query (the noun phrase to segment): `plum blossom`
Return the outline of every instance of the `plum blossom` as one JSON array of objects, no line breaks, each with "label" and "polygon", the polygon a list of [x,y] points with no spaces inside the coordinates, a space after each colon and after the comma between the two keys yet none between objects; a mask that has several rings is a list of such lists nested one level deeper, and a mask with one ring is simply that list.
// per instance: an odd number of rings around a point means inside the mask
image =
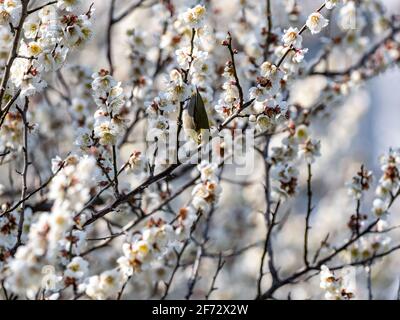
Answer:
[{"label": "plum blossom", "polygon": [[323,17],[323,15],[318,12],[315,12],[308,17],[306,24],[312,34],[316,34],[320,32],[324,28],[328,25],[329,21]]}]

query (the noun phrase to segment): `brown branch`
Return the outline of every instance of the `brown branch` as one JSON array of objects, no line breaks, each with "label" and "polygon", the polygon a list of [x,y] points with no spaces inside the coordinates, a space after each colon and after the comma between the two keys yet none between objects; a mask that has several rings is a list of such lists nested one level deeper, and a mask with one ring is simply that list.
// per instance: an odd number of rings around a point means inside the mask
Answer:
[{"label": "brown branch", "polygon": [[273,25],[272,24],[271,2],[271,1],[272,0],[266,0],[266,15],[268,27],[266,41],[264,45],[264,61],[266,61],[268,59],[270,46],[271,44],[271,38]]},{"label": "brown branch", "polygon": [[210,288],[205,297],[206,300],[210,300],[209,299],[212,293],[218,289],[219,288],[215,287],[216,280],[219,274],[223,268],[225,264],[225,262],[222,258],[222,254],[220,253],[219,255],[217,267],[216,271],[212,279],[212,280]]},{"label": "brown branch", "polygon": [[303,268],[284,279],[281,279],[280,281],[273,285],[258,298],[260,299],[268,299],[272,297],[274,292],[283,286],[289,284],[313,270],[319,270],[321,266],[332,260],[332,259],[345,250],[363,236],[369,233],[376,225],[380,221],[377,219],[368,226],[365,230],[361,232],[359,236],[354,237],[349,240],[337,249],[336,249],[329,255],[318,262],[312,266],[310,265]]},{"label": "brown branch", "polygon": [[132,5],[121,14],[117,17],[114,17],[115,8],[116,0],[111,0],[111,2],[108,17],[108,23],[106,35],[107,58],[109,65],[109,69],[111,76],[114,72],[114,67],[112,54],[112,36],[113,26],[118,23],[120,22],[130,14],[134,12],[136,9],[140,8],[145,0],[141,0],[136,3]]},{"label": "brown branch", "polygon": [[117,300],[121,300],[123,293],[125,289],[131,278],[131,277],[130,275],[124,283],[119,293],[118,292]]},{"label": "brown branch", "polygon": [[[222,257],[225,258],[229,258],[236,257],[240,255],[253,248],[263,245],[266,242],[264,241],[258,241],[258,242],[250,244],[242,248],[229,252],[229,249],[228,252],[222,253]],[[205,257],[215,259],[215,258],[219,258],[220,253],[205,252],[204,255]]]},{"label": "brown branch", "polygon": [[262,282],[264,275],[264,261],[268,252],[269,255],[269,270],[271,274],[272,278],[273,285],[280,282],[279,276],[274,264],[274,259],[271,241],[272,232],[277,223],[276,222],[277,213],[279,209],[280,205],[280,201],[278,201],[275,210],[272,214],[272,219],[269,225],[264,245],[264,248],[261,260],[259,271],[259,275],[257,283],[257,300],[262,294]]},{"label": "brown branch", "polygon": [[243,90],[239,80],[235,59],[235,54],[237,54],[237,50],[232,48],[232,37],[230,33],[228,31],[227,41],[227,45],[226,45],[228,49],[230,54],[233,72],[233,73],[235,80],[235,86],[237,87],[239,94],[239,110],[243,108],[244,98]]},{"label": "brown branch", "polygon": [[25,200],[27,189],[27,178],[28,168],[30,164],[29,159],[28,138],[29,124],[27,120],[27,114],[29,103],[28,98],[25,98],[25,105],[23,110],[18,107],[17,108],[22,118],[24,126],[23,129],[23,149],[22,147],[24,157],[23,158],[23,168],[21,174],[21,186],[22,184],[21,193],[21,200],[20,215],[18,224],[17,239],[16,243],[10,252],[13,257],[18,248],[22,243],[21,237],[22,239],[24,221],[25,215],[25,206],[26,208]]},{"label": "brown branch", "polygon": [[106,36],[107,59],[108,61],[110,74],[113,75],[114,71],[113,59],[112,54],[112,32],[114,21],[113,23],[113,18],[115,7],[116,0],[111,0],[111,2],[108,17],[108,24]]},{"label": "brown branch", "polygon": [[84,227],[91,224],[115,209],[121,204],[126,202],[133,198],[136,195],[142,192],[154,183],[159,181],[168,176],[180,165],[174,164],[162,172],[149,178],[143,183],[139,186],[127,194],[123,195],[118,198],[109,206],[98,212],[85,222]]},{"label": "brown branch", "polygon": [[[11,107],[14,103],[19,97],[21,92],[21,89],[19,89],[14,95],[7,103],[4,108],[5,109],[0,110],[0,128],[1,128]],[[1,99],[0,101],[0,106],[1,104]]]},{"label": "brown branch", "polygon": [[[179,149],[180,145],[179,141],[179,137],[183,127],[183,123],[182,119],[183,115],[184,103],[182,100],[179,104],[179,107],[177,119],[177,125],[176,146],[176,161],[179,165],[180,162],[179,157]],[[189,61],[187,70],[184,71],[184,78],[183,80],[186,85],[188,82],[188,78],[190,70],[193,60],[194,45],[194,41],[196,33],[196,29],[192,28],[190,44],[190,51],[189,55],[190,59]]]},{"label": "brown branch", "polygon": [[[110,180],[106,186],[105,186],[95,195],[88,201],[87,202],[80,212],[75,216],[75,218],[79,217],[83,212],[83,211],[87,209],[95,203],[103,193],[111,187],[115,182],[115,178],[114,180],[110,179]],[[125,169],[128,165],[128,163],[127,161],[123,167],[118,171],[117,176],[118,177]]]},{"label": "brown branch", "polygon": [[400,32],[400,27],[395,27],[397,28],[392,28],[390,33],[380,41],[378,42],[363,55],[358,62],[344,70],[340,71],[325,71],[319,72],[314,70],[317,65],[310,69],[309,75],[322,75],[327,77],[331,77],[348,76],[354,71],[359,69],[365,65],[368,61],[381,47],[385,43],[390,40],[393,40],[396,34]]},{"label": "brown branch", "polygon": [[136,112],[134,120],[132,122],[126,130],[121,140],[118,144],[118,148],[120,148],[127,142],[129,137],[131,133],[139,122],[139,121],[143,119],[144,118],[140,117],[140,114],[143,110],[139,108]]},{"label": "brown branch", "polygon": [[164,282],[165,284],[165,290],[163,295],[160,300],[165,300],[169,293],[170,288],[174,278],[177,271],[182,265],[181,266],[181,261],[183,254],[188,246],[190,242],[191,236],[195,230],[199,221],[201,217],[201,213],[198,213],[198,215],[197,219],[193,224],[191,228],[189,238],[185,240],[180,251],[175,250],[176,255],[177,257],[177,261],[175,265],[171,275],[168,281]]},{"label": "brown branch", "polygon": [[193,294],[195,285],[199,277],[199,273],[201,262],[203,255],[203,251],[204,243],[197,247],[196,257],[195,260],[193,264],[192,272],[188,282],[188,292],[185,298],[188,301]]},{"label": "brown branch", "polygon": [[[365,228],[360,234],[353,237],[341,246],[333,251],[332,253],[325,257],[320,260],[312,266],[306,266],[298,271],[290,275],[284,279],[280,279],[278,283],[274,284],[257,299],[267,299],[272,298],[275,291],[284,286],[288,284],[292,283],[301,277],[313,270],[319,270],[321,266],[327,263],[354,243],[358,240],[365,235],[370,233],[380,220],[379,218],[378,218]],[[361,261],[355,262],[345,265],[333,267],[329,268],[332,270],[336,270],[348,265],[352,266],[361,265],[372,261],[376,258],[383,257],[391,253],[400,249],[400,245],[380,254],[377,254],[367,259]],[[388,208],[388,209],[392,206],[394,202],[400,195],[400,190],[393,196]]]},{"label": "brown branch", "polygon": [[[94,214],[91,218],[86,221],[83,227],[85,227],[95,222],[95,221],[111,212],[120,205],[127,202],[131,199],[136,195],[141,193],[151,185],[154,183],[158,182],[163,179],[173,175],[173,172],[178,168],[182,166],[182,163],[176,163],[171,165],[163,171],[155,175],[150,177],[140,185],[128,193],[124,195],[120,195],[114,202],[107,207]],[[219,131],[225,128],[229,122],[219,125]],[[252,104],[253,100],[245,104],[244,106]]]},{"label": "brown branch", "polygon": [[32,197],[32,196],[41,191],[48,186],[55,176],[61,171],[64,166],[64,163],[62,163],[62,164],[54,174],[38,188],[31,192],[25,197],[18,202],[12,207],[6,211],[1,214],[0,217],[1,217],[13,211],[19,207],[23,202],[25,202]]},{"label": "brown branch", "polygon": [[114,184],[115,192],[118,196],[119,194],[119,183],[118,179],[119,173],[117,167],[117,158],[116,147],[114,144],[112,147],[112,160],[114,176]]},{"label": "brown branch", "polygon": [[169,279],[165,284],[166,287],[163,295],[161,298],[161,300],[165,300],[167,296],[169,293],[170,287],[177,271],[181,265],[181,259],[183,254],[189,243],[189,240],[186,240],[183,245],[180,251],[175,251],[177,257],[177,261],[175,265],[171,275]]},{"label": "brown branch", "polygon": [[59,1],[57,0],[53,1],[51,1],[49,2],[34,8],[27,11],[28,15],[29,15],[38,11],[46,7],[47,6],[55,4]]}]

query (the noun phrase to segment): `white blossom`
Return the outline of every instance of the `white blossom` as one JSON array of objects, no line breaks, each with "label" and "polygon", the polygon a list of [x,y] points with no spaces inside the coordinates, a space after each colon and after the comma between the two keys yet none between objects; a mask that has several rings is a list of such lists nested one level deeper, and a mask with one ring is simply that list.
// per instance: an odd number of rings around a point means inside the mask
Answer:
[{"label": "white blossom", "polygon": [[329,22],[323,15],[318,12],[313,12],[308,18],[306,24],[312,34],[316,34],[320,32],[321,32],[321,30],[327,26]]}]

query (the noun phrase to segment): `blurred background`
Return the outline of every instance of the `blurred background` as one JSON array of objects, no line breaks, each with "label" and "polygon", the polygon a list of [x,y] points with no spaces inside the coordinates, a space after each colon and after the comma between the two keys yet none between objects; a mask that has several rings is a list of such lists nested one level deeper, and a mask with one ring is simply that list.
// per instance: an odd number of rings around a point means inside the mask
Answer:
[{"label": "blurred background", "polygon": [[[400,126],[397,120],[400,104],[400,90],[395,89],[395,84],[400,82],[400,76],[399,69],[397,68],[373,80],[368,86],[368,92],[371,97],[370,105],[371,113],[365,118],[365,134],[371,133],[367,141],[372,141],[372,148],[371,157],[375,158],[391,146],[398,146],[400,143]],[[400,14],[400,2],[396,0],[383,0],[390,13]]]}]

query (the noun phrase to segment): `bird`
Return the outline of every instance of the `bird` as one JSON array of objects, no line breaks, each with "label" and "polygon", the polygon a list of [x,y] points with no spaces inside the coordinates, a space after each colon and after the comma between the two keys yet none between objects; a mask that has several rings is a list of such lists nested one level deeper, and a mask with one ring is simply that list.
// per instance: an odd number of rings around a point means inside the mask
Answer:
[{"label": "bird", "polygon": [[196,92],[190,99],[188,103],[186,108],[183,113],[183,127],[187,136],[189,137],[199,144],[200,144],[202,135],[204,137],[204,130],[209,130],[210,126],[208,117],[207,112],[205,108],[204,102],[199,91],[196,87]]}]

